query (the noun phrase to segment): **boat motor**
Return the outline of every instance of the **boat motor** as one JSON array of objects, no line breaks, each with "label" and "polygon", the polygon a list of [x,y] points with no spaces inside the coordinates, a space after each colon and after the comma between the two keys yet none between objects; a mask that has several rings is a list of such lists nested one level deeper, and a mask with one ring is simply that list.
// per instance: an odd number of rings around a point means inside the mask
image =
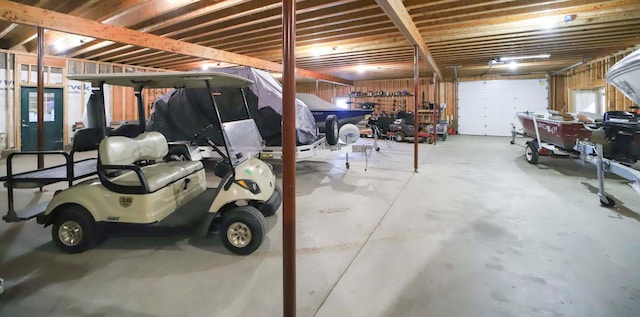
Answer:
[{"label": "boat motor", "polygon": [[609,111],[604,114],[603,123],[603,129],[605,132],[606,138],[611,145],[611,158],[618,161],[633,164],[636,160],[632,152],[632,144],[637,135],[640,130],[640,126],[638,120],[638,116],[630,112],[624,111]]}]

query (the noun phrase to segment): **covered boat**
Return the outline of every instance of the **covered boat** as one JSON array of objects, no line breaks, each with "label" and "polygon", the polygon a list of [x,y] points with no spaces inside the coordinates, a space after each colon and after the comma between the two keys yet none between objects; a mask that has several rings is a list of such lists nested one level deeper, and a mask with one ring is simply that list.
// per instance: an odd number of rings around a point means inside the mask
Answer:
[{"label": "covered boat", "polygon": [[[237,117],[245,114],[241,109],[237,109],[238,104],[243,105],[243,98],[246,98],[251,116],[255,121],[262,136],[268,146],[281,146],[282,132],[282,85],[268,72],[248,67],[236,67],[234,68],[218,68],[214,71],[245,77],[255,83],[248,88],[244,89],[243,94],[236,90],[227,90],[223,88],[216,88],[221,91],[219,109],[224,121],[243,118]],[[154,102],[151,116],[148,123],[148,130],[162,132],[169,141],[184,141],[189,140],[202,128],[217,121],[216,114],[205,101],[209,99],[207,89],[187,88],[175,89],[160,97]],[[318,130],[312,113],[302,101],[296,99],[296,130],[297,144],[302,145],[315,143],[319,139]],[[219,129],[211,129],[210,135],[218,145],[220,136],[216,134]]]},{"label": "covered boat", "polygon": [[352,124],[356,124],[364,119],[366,115],[371,114],[374,110],[373,108],[369,109],[360,109],[340,108],[330,103],[323,100],[316,95],[305,93],[297,93],[295,97],[306,104],[311,112],[318,127],[320,132],[324,132],[327,116],[334,115],[337,117],[339,126],[349,123]]}]

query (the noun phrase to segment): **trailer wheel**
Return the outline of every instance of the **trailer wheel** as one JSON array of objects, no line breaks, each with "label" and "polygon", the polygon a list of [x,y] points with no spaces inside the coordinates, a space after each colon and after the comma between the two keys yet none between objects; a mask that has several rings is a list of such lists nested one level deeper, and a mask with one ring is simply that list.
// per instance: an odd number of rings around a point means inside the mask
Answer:
[{"label": "trailer wheel", "polygon": [[528,142],[526,147],[525,150],[525,158],[529,164],[537,164],[539,159],[539,155],[537,149],[537,147],[534,142]]},{"label": "trailer wheel", "polygon": [[329,145],[336,145],[338,142],[339,134],[338,119],[336,115],[328,115],[325,122],[325,130],[327,141]]},{"label": "trailer wheel", "polygon": [[405,134],[402,132],[399,131],[395,133],[394,137],[396,142],[401,142],[405,141]]},{"label": "trailer wheel", "polygon": [[614,207],[616,203],[615,202],[611,197],[605,195],[603,201],[603,198],[600,198],[600,202],[601,206],[606,207]]},{"label": "trailer wheel", "polygon": [[190,155],[188,150],[183,146],[173,146],[171,147],[170,147],[167,154],[163,159],[165,162],[168,161],[189,161],[190,159]]},{"label": "trailer wheel", "polygon": [[97,232],[95,222],[86,209],[79,206],[68,206],[63,210],[59,211],[53,222],[52,231],[52,238],[57,247],[61,250],[67,253],[81,253],[95,246],[97,239]]},{"label": "trailer wheel", "polygon": [[254,252],[261,244],[264,238],[265,232],[265,220],[263,215],[256,208],[249,206],[238,206],[224,214],[219,231],[219,235],[225,248],[231,252],[240,255],[248,255]]}]

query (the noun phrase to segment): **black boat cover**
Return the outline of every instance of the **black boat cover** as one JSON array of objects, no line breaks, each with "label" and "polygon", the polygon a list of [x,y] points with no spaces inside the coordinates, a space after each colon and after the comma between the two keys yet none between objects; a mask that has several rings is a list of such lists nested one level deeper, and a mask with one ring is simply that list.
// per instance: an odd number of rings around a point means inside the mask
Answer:
[{"label": "black boat cover", "polygon": [[[212,106],[206,89],[184,88],[173,90],[157,99],[152,106],[152,112],[147,125],[147,130],[162,132],[169,141],[191,140],[198,131],[210,124],[214,126],[208,134],[217,145],[222,141],[215,110]],[[282,85],[267,72],[247,67],[239,68],[226,68],[214,69],[217,71],[241,76],[253,80],[254,84],[244,91],[251,116],[255,121],[262,136],[268,146],[281,146],[282,132],[281,126],[282,118]],[[222,118],[223,122],[247,118],[242,95],[238,88],[214,87],[221,94],[214,97]],[[318,130],[312,114],[306,105],[302,101],[296,100],[296,135],[298,144],[310,144],[318,140]]]}]

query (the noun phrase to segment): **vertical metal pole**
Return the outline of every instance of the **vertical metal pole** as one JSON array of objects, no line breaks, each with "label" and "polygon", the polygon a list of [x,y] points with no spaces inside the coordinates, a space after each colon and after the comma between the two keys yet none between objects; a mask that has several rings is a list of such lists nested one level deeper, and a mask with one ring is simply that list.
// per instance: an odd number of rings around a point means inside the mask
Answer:
[{"label": "vertical metal pole", "polygon": [[[12,119],[11,115],[12,111],[11,94],[12,93],[11,88],[12,82],[15,90],[15,83],[12,79],[11,74],[10,75],[12,66],[10,57],[12,53],[7,52],[5,56],[6,57],[5,61],[6,69],[5,77],[6,87],[5,103],[6,107],[5,118],[6,125],[5,146],[1,149],[7,149],[11,148],[11,144],[10,140],[12,139],[14,134],[12,131],[14,130],[11,125]],[[13,67],[14,71],[15,73],[15,67]]]},{"label": "vertical metal pole", "polygon": [[141,134],[145,132],[146,130],[146,123],[144,101],[142,91],[143,87],[138,87],[134,92],[135,97],[136,95],[138,113],[139,129],[139,133]]},{"label": "vertical metal pole", "polygon": [[295,0],[283,0],[283,105],[283,126],[282,130],[283,156],[283,317],[296,317],[296,208],[296,200],[295,196],[296,184],[295,154],[296,136],[295,123],[296,119],[295,110],[295,69],[296,65],[295,58],[296,4]]},{"label": "vertical metal pole", "polygon": [[438,115],[440,110],[439,107],[439,90],[438,75],[435,71],[433,74],[434,88],[434,107],[432,115],[433,121],[433,136],[432,134],[433,145],[435,145],[437,141],[437,131]]},{"label": "vertical metal pole", "polygon": [[419,69],[419,55],[418,46],[414,44],[414,111],[413,109],[414,115],[414,168],[414,172],[418,172],[418,151],[419,131],[418,97],[418,93]]},{"label": "vertical metal pole", "polygon": [[606,200],[606,197],[604,185],[604,165],[603,148],[602,144],[596,144],[596,149],[598,153],[596,168],[597,166],[598,186],[598,195],[601,200]]},{"label": "vertical metal pole", "polygon": [[[44,29],[41,27],[37,27],[37,103],[37,147],[38,151],[43,151],[45,143],[44,136]],[[42,169],[44,166],[44,155],[38,155],[38,169]]]}]

